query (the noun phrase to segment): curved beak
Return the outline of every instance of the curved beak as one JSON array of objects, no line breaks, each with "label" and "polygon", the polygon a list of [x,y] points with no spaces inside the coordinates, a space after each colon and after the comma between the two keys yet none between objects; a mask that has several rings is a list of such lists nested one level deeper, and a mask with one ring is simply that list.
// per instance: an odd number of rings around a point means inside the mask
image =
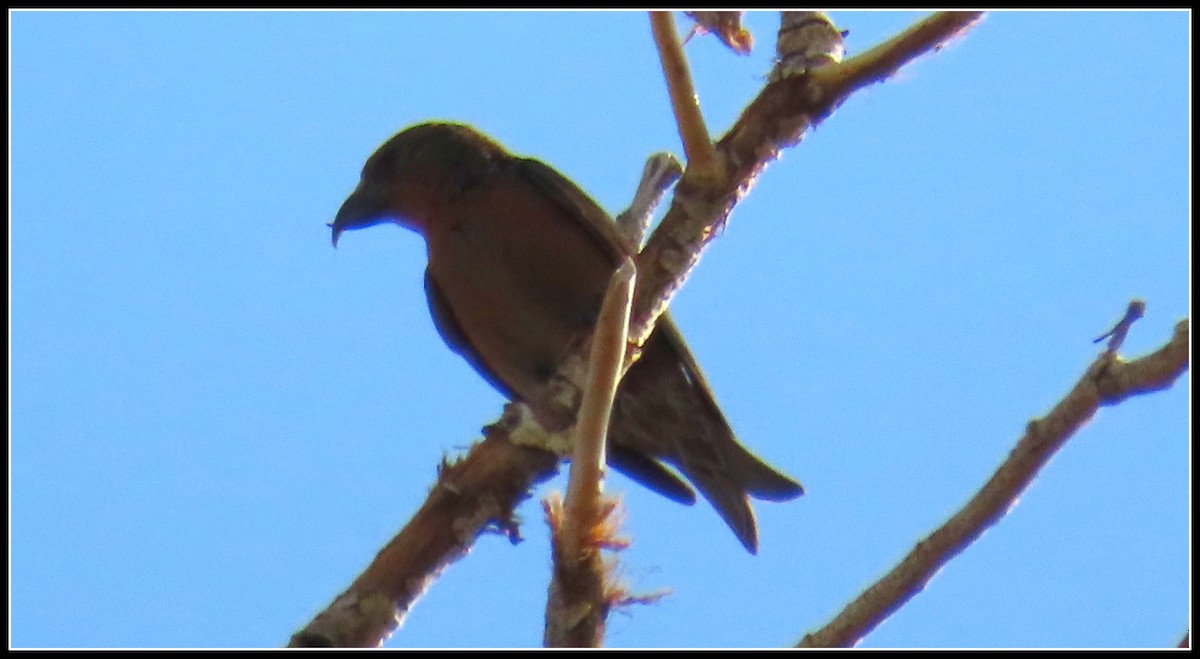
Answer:
[{"label": "curved beak", "polygon": [[343,203],[339,209],[333,221],[328,224],[332,231],[332,244],[336,248],[340,235],[345,231],[367,227],[385,220],[388,212],[387,199],[360,184],[356,189]]}]

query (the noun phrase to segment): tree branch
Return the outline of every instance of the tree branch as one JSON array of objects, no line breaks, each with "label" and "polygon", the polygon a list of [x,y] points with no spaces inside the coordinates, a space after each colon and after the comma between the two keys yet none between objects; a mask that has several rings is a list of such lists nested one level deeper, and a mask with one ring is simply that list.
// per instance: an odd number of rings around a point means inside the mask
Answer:
[{"label": "tree branch", "polygon": [[923,55],[940,50],[951,41],[963,35],[983,18],[984,12],[938,12],[918,22],[895,37],[834,67],[824,68],[814,72],[815,82],[825,89],[826,93],[836,96],[844,96],[869,85],[884,81],[896,73],[899,69]]},{"label": "tree branch", "polygon": [[645,163],[641,180],[629,208],[618,215],[615,220],[622,234],[633,250],[640,250],[655,210],[666,192],[679,178],[683,170],[682,166],[674,156],[666,152],[660,152],[651,155]]},{"label": "tree branch", "polygon": [[720,176],[719,163],[715,156],[710,136],[699,107],[699,99],[694,87],[687,62],[677,35],[673,18],[670,12],[649,12],[654,40],[657,46],[672,106],[687,159],[687,168],[696,170],[699,175],[716,178]]},{"label": "tree branch", "polygon": [[896,567],[852,602],[832,621],[819,631],[806,635],[797,647],[851,647],[900,607],[922,590],[935,573],[988,529],[1001,519],[1050,459],[1101,406],[1114,405],[1133,395],[1169,388],[1189,366],[1189,322],[1185,320],[1177,324],[1172,340],[1152,354],[1127,363],[1106,349],[1088,368],[1078,383],[1044,418],[1032,420],[1011,454],[973,498],[953,517],[917,545]]}]

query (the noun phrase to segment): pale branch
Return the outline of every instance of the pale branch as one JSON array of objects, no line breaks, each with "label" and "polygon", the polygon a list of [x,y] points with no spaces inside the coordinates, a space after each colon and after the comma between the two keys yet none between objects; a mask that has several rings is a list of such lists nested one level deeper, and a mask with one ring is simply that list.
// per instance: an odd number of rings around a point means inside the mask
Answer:
[{"label": "pale branch", "polygon": [[560,523],[552,525],[553,575],[548,594],[544,640],[545,647],[598,647],[602,646],[609,607],[606,570],[600,552],[616,529],[605,521],[614,508],[603,503],[603,480],[606,463],[606,441],[613,402],[625,361],[630,301],[636,277],[633,261],[627,258],[612,278],[598,316],[590,354],[587,385],[584,391],[577,422],[566,498]]},{"label": "pale branch", "polygon": [[[481,531],[497,527],[517,539],[513,510],[536,483],[555,474],[560,456],[570,449],[569,437],[542,429],[523,404],[509,404],[501,420],[487,429],[485,440],[475,444],[461,461],[445,466],[425,503],[350,587],[290,640],[292,646],[376,646],[396,629],[424,589],[444,568],[465,554]],[[698,168],[697,155],[689,152],[689,167],[676,186],[672,206],[636,259],[638,278],[630,313],[629,342],[640,346],[650,334],[657,319],[740,198],[748,192],[758,174],[785,147],[796,144],[814,125],[828,116],[856,87],[842,83],[835,94],[823,88],[814,75],[802,74],[770,80],[717,145],[714,168]],[[961,32],[970,22],[937,19],[940,14],[917,25],[925,51],[901,39],[890,58],[880,55],[878,61],[892,61],[895,68]],[[586,370],[586,342],[566,357],[555,378],[564,384],[564,399],[580,392]],[[658,45],[670,57],[682,57],[672,22],[661,25],[670,28]],[[694,91],[682,95],[689,99],[702,128]],[[704,130],[705,140],[685,139],[712,147]],[[680,76],[667,73],[668,81],[680,82]]]},{"label": "pale branch", "polygon": [[929,536],[919,542],[899,564],[847,606],[832,621],[816,632],[806,635],[797,647],[849,647],[854,645],[884,620],[922,590],[936,572],[1004,516],[1048,461],[1101,406],[1114,405],[1133,395],[1169,388],[1188,367],[1190,345],[1188,320],[1178,323],[1171,341],[1152,354],[1127,362],[1106,349],[1088,368],[1078,383],[1045,417],[1029,422],[1025,433],[1007,458],[979,491],[963,508]]},{"label": "pale branch", "polygon": [[937,51],[959,36],[963,35],[982,19],[984,12],[938,12],[920,21],[893,38],[843,62],[839,66],[823,68],[814,72],[815,82],[828,93],[837,96],[845,96],[869,85],[884,81],[896,73],[899,69],[925,54]]},{"label": "pale branch", "polygon": [[687,61],[676,32],[673,16],[670,12],[650,12],[650,19],[654,40],[658,50],[669,95],[687,160],[687,169],[696,171],[698,175],[715,179],[720,178],[719,163],[715,156],[713,145],[699,106],[699,98],[692,81]]},{"label": "pale branch", "polygon": [[683,171],[682,166],[674,156],[666,152],[660,152],[651,155],[645,163],[641,179],[629,208],[622,212],[615,218],[617,226],[633,251],[639,251],[643,242],[654,212],[666,191],[678,180]]}]

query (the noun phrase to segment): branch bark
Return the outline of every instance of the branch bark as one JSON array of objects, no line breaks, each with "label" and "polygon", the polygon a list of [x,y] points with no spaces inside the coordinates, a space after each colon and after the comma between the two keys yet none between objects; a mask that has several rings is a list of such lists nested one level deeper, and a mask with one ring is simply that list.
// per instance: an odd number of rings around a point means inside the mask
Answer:
[{"label": "branch bark", "polygon": [[479,534],[491,528],[508,536],[515,544],[520,538],[513,511],[528,495],[532,484],[556,474],[559,459],[552,453],[517,445],[509,437],[528,425],[525,413],[510,404],[499,422],[485,429],[485,439],[475,444],[465,458],[452,464],[443,463],[429,497],[400,532],[381,551],[350,587],[289,640],[289,647],[378,647],[402,622],[409,609],[443,569],[467,553]]}]

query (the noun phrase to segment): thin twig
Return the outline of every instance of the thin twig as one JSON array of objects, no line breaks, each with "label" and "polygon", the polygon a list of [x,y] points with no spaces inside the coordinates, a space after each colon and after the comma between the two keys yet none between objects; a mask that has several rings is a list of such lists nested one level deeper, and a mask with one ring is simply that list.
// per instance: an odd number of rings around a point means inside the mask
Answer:
[{"label": "thin twig", "polygon": [[1001,519],[1050,459],[1101,406],[1115,405],[1129,396],[1167,388],[1189,367],[1189,322],[1185,319],[1177,325],[1172,339],[1155,353],[1126,363],[1106,350],[1091,364],[1075,387],[1044,418],[1032,420],[1010,455],[981,489],[959,512],[917,545],[896,567],[864,592],[823,628],[804,637],[797,647],[849,647],[854,645],[884,620],[923,589],[935,573],[988,529]]},{"label": "thin twig", "polygon": [[667,152],[659,152],[651,155],[646,161],[638,187],[630,206],[616,217],[617,225],[634,253],[640,249],[654,212],[666,191],[677,181],[682,173],[682,167],[676,158]]},{"label": "thin twig", "polygon": [[585,389],[576,427],[576,443],[573,453],[565,507],[563,535],[565,556],[576,557],[586,547],[591,530],[598,522],[606,454],[605,447],[612,405],[624,363],[630,303],[636,278],[633,260],[627,259],[614,275],[602,304],[592,343],[588,385]]},{"label": "thin twig", "polygon": [[685,55],[680,44],[671,12],[650,12],[651,27],[662,65],[669,95],[686,155],[688,170],[695,170],[700,177],[719,178],[721,173],[711,139],[699,106],[699,99],[694,87]]},{"label": "thin twig", "polygon": [[1144,316],[1146,306],[1144,301],[1135,299],[1130,302],[1124,315],[1108,332],[1092,341],[1097,344],[1105,339],[1109,339],[1106,348],[1107,352],[1115,352],[1119,350],[1123,343],[1132,324]]}]

